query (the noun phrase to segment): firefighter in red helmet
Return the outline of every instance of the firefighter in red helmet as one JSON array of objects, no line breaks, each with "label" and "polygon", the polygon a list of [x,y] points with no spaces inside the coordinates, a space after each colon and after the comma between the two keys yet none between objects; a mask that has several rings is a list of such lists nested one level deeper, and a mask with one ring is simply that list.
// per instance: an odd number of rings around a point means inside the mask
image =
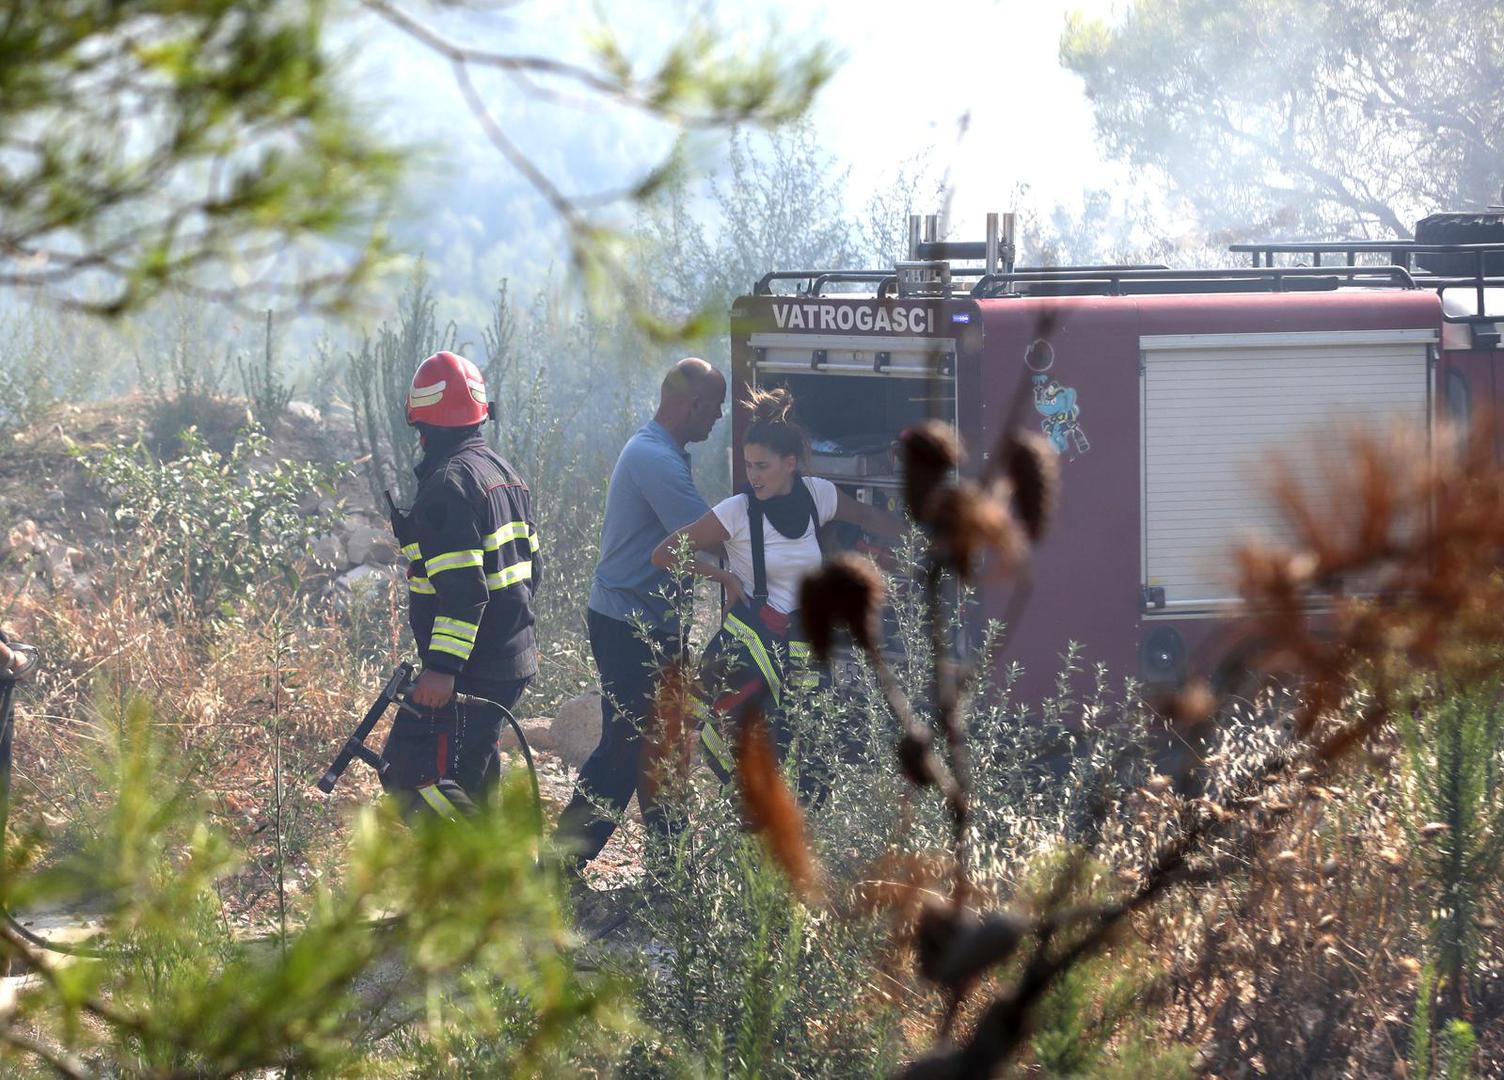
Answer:
[{"label": "firefighter in red helmet", "polygon": [[390,765],[382,783],[408,813],[429,810],[447,816],[470,811],[483,800],[500,776],[498,738],[505,719],[499,705],[513,709],[538,668],[532,601],[542,570],[529,488],[512,466],[489,447],[480,429],[492,413],[481,372],[467,358],[441,351],[423,361],[415,372],[407,402],[407,420],[417,431],[424,451],[416,470],[419,482],[411,510],[391,512],[393,529],[408,561],[409,619],[424,667],[410,698],[422,714],[400,711],[383,752]]}]

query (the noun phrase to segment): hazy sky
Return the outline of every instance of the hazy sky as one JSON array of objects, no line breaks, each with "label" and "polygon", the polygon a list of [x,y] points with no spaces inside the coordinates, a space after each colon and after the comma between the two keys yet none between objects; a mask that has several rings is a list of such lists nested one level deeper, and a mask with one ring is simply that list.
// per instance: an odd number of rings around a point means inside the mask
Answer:
[{"label": "hazy sky", "polygon": [[[813,120],[829,146],[852,165],[855,185],[866,189],[880,183],[896,162],[928,148],[950,169],[958,227],[966,234],[979,230],[986,211],[1007,211],[1016,185],[1030,184],[1029,197],[1044,206],[1075,202],[1083,189],[1122,186],[1129,178],[1125,168],[1107,165],[1098,152],[1091,111],[1078,79],[1059,65],[1058,42],[1068,11],[1110,18],[1122,0],[955,0],[929,8],[944,15],[924,20],[925,5],[891,0],[810,5],[802,0],[771,0],[765,5],[788,26],[810,18],[846,55],[839,72],[819,101]],[[960,117],[970,114],[965,137],[958,135]]]},{"label": "hazy sky", "polygon": [[[810,120],[821,143],[851,172],[852,203],[860,209],[871,189],[890,180],[900,164],[928,151],[934,175],[948,173],[954,191],[952,236],[979,236],[984,213],[1013,209],[1018,185],[1029,185],[1023,199],[1037,209],[1078,205],[1083,189],[1129,187],[1126,169],[1105,164],[1098,153],[1090,109],[1078,80],[1059,66],[1058,43],[1068,10],[1110,16],[1124,0],[954,0],[931,6],[893,0],[764,0],[756,4],[710,3],[718,23],[737,40],[762,41],[771,26],[795,43],[822,36],[840,55],[839,71],[819,96]],[[378,124],[425,154],[414,182],[405,246],[422,246],[432,259],[435,237],[473,237],[449,269],[468,281],[536,272],[560,261],[551,212],[489,144],[463,102],[448,64],[390,28],[366,18],[350,33],[348,69]],[[561,106],[532,99],[501,74],[479,73],[476,84],[509,134],[568,193],[623,187],[655,161],[673,133],[627,108]],[[505,51],[588,60],[584,42],[600,11],[631,54],[649,59],[671,39],[695,3],[675,0],[529,0],[505,12],[468,16],[408,5],[453,39]],[[704,163],[714,165],[715,149],[702,147]]]}]

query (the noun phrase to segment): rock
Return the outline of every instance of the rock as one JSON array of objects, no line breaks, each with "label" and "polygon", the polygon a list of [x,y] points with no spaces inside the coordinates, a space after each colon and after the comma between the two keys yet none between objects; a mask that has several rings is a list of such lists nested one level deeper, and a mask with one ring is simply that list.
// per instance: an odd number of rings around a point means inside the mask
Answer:
[{"label": "rock", "polygon": [[59,488],[52,488],[45,493],[45,497],[48,504],[55,508],[61,508],[66,502],[67,497],[64,491]]},{"label": "rock", "polygon": [[341,575],[336,579],[336,585],[352,592],[363,589],[377,589],[388,586],[395,582],[398,576],[393,569],[367,565],[361,565]]},{"label": "rock", "polygon": [[348,565],[344,543],[337,534],[330,533],[320,537],[314,544],[312,550],[313,556],[318,563],[325,566],[343,567]]},{"label": "rock", "polygon": [[598,745],[601,734],[601,694],[597,691],[591,690],[572,699],[561,706],[551,725],[550,732],[554,752],[567,763],[576,768],[581,766]]},{"label": "rock", "polygon": [[322,414],[318,408],[311,403],[295,400],[288,403],[286,410],[289,415],[298,420],[314,425],[321,425],[323,419]]},{"label": "rock", "polygon": [[[553,720],[549,718],[535,718],[519,719],[518,723],[532,751],[555,751],[555,746],[551,730]],[[498,744],[503,751],[517,750],[517,739],[510,725],[504,725]]]},{"label": "rock", "polygon": [[8,531],[0,555],[23,558],[45,551],[45,546],[39,528],[34,520],[25,519]]},{"label": "rock", "polygon": [[393,565],[398,561],[399,551],[388,530],[380,529],[364,524],[358,524],[351,529],[346,540],[346,549],[349,562],[358,565],[364,564]]}]

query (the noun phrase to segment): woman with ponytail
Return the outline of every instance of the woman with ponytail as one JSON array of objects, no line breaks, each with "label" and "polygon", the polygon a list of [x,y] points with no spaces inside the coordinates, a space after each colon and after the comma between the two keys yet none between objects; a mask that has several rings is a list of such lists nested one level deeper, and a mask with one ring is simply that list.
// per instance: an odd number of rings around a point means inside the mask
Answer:
[{"label": "woman with ponytail", "polygon": [[[797,600],[800,579],[820,566],[822,555],[817,531],[832,520],[848,522],[876,536],[894,538],[904,530],[902,519],[852,499],[827,479],[803,476],[799,468],[807,454],[808,436],[794,417],[794,397],[785,387],[768,390],[754,389],[743,404],[752,417],[743,446],[746,487],[716,505],[695,523],[668,537],[652,554],[655,567],[675,569],[677,553],[686,542],[696,555],[689,569],[696,575],[714,580],[725,589],[728,609],[722,626],[707,648],[701,670],[725,686],[707,712],[701,738],[709,762],[726,780],[731,763],[716,717],[738,718],[749,708],[758,707],[771,722],[781,752],[786,752],[792,735],[779,709],[787,685],[811,686],[819,681],[798,623]],[[698,554],[724,551],[729,568],[723,569]]]}]

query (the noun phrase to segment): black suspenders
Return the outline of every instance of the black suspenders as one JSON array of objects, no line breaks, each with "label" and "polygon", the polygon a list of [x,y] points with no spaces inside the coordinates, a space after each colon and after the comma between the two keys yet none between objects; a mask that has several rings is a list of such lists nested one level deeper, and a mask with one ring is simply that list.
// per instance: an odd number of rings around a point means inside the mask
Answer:
[{"label": "black suspenders", "polygon": [[[764,531],[764,517],[761,501],[749,490],[743,494],[748,502],[749,529],[754,580],[752,594],[755,609],[760,609],[768,600]],[[807,510],[809,523],[813,528],[823,556],[823,544],[820,540],[820,525],[817,509],[811,491],[801,475],[796,472],[794,481],[796,490],[802,494]]]}]

